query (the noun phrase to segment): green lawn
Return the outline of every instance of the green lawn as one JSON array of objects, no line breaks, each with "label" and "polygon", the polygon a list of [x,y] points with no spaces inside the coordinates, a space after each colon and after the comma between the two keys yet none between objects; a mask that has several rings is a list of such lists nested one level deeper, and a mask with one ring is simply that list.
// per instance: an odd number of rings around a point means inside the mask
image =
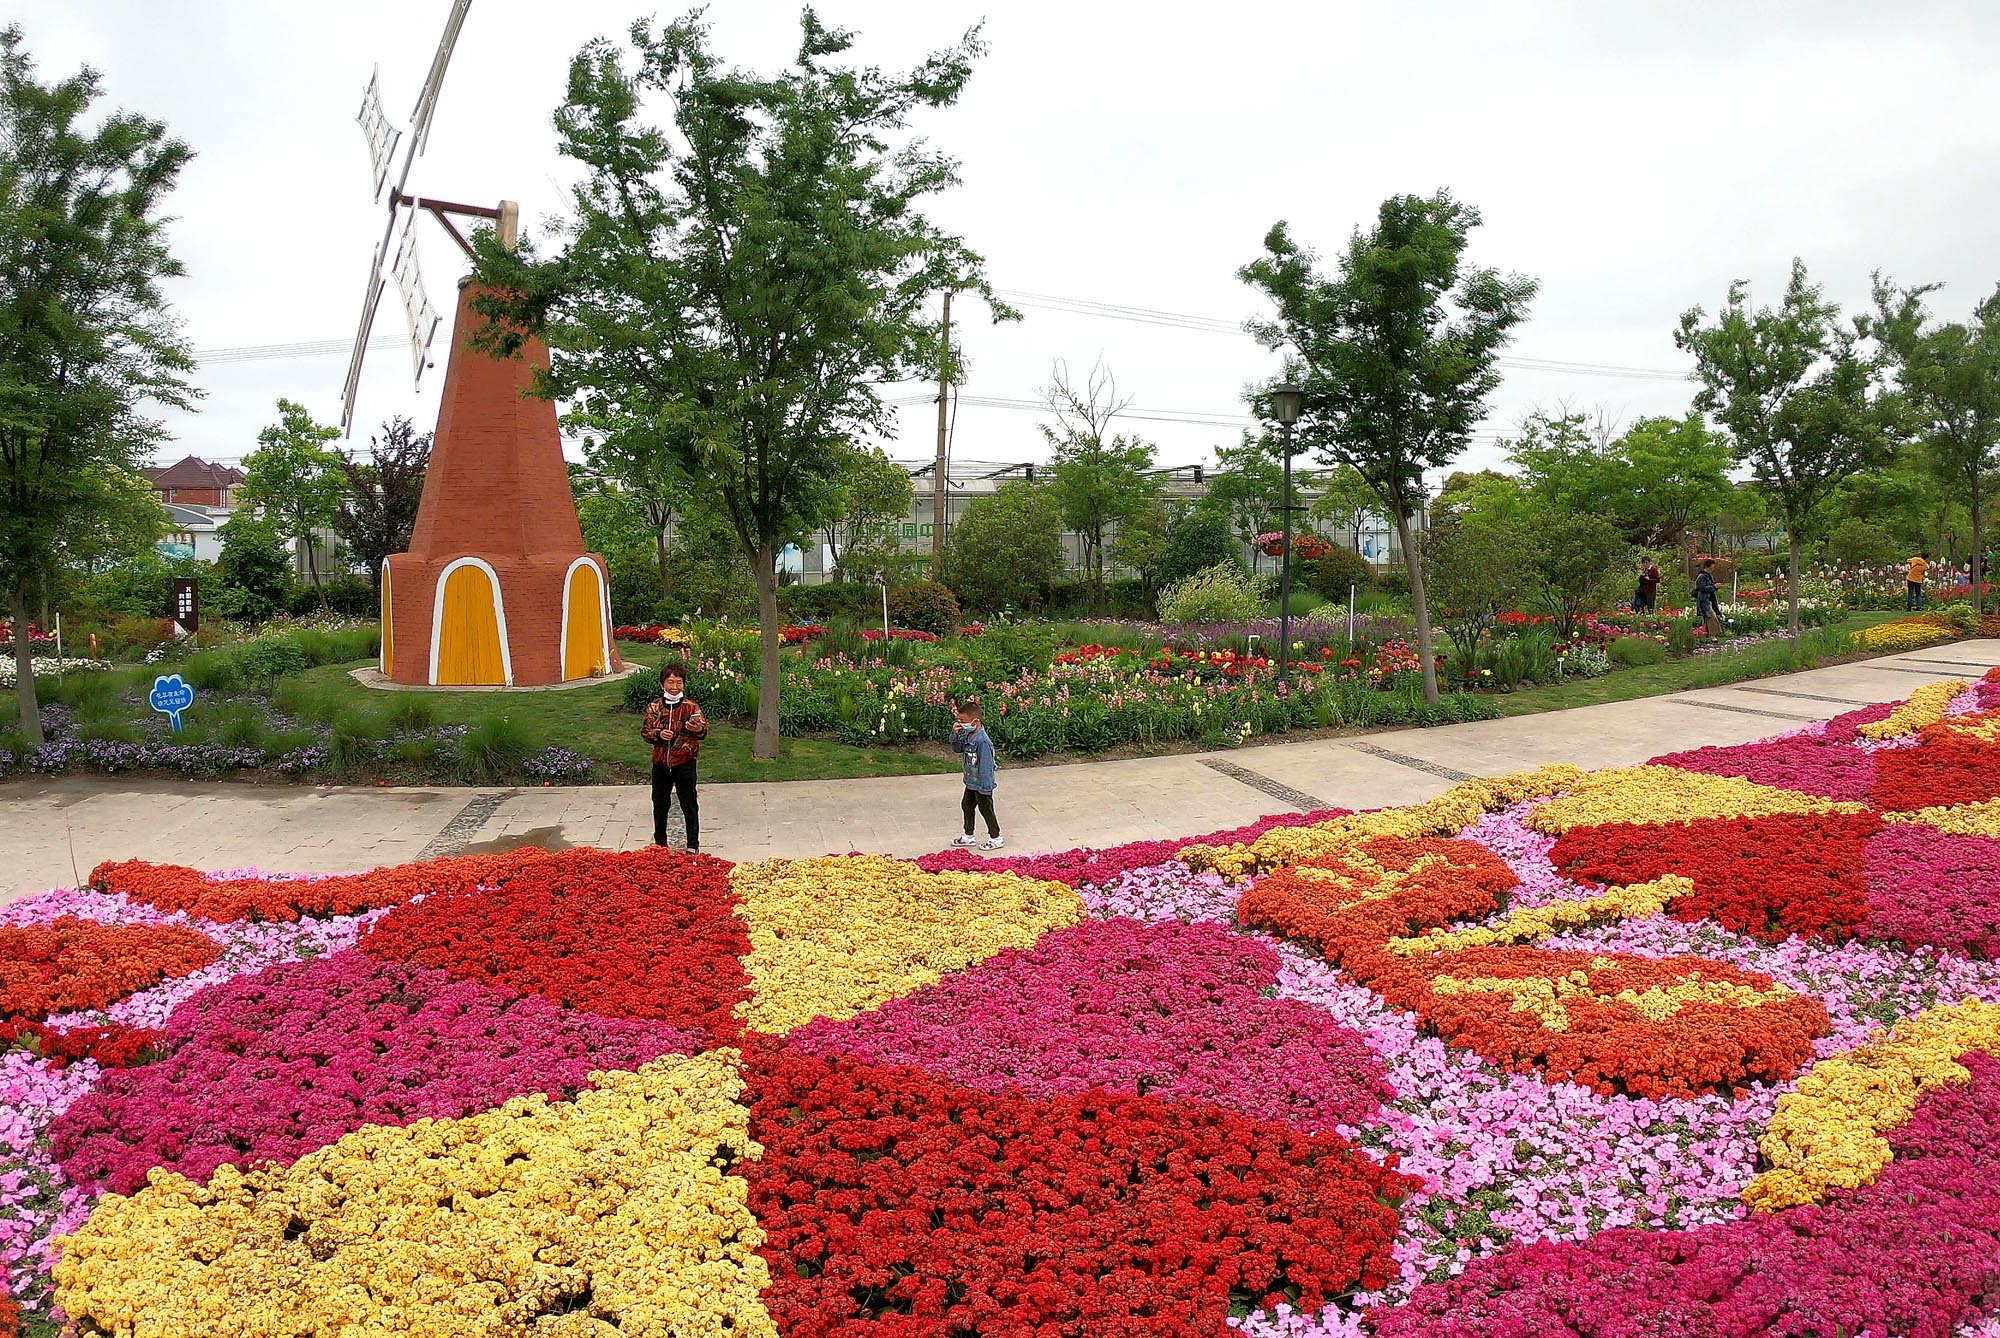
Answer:
[{"label": "green lawn", "polygon": [[[1714,687],[1812,667],[1818,660],[1800,664],[1786,641],[1774,641],[1713,655],[1692,656],[1652,666],[1616,670],[1601,677],[1571,679],[1560,683],[1521,689],[1497,698],[1505,715],[1513,716],[1649,697],[1694,689]],[[1869,612],[1852,614],[1829,629],[1843,637],[1857,630],[1903,616],[1899,613]],[[1814,633],[1810,630],[1805,635],[1810,646]],[[1843,658],[1855,652],[1842,651]]]},{"label": "green lawn", "polygon": [[[636,778],[650,763],[650,746],[638,737],[639,717],[622,709],[624,681],[535,694],[435,690],[424,693],[439,723],[476,724],[493,716],[513,716],[534,734],[537,746],[564,746],[597,762],[627,769],[627,777]],[[892,749],[867,749],[819,740],[781,739],[779,757],[766,762],[751,757],[752,731],[717,723],[701,752],[701,775],[704,783],[765,780],[780,781],[949,772],[959,769],[954,759]],[[380,709],[399,694],[360,686],[348,674],[367,661],[308,669],[302,676],[321,691],[336,694],[360,709]]]}]

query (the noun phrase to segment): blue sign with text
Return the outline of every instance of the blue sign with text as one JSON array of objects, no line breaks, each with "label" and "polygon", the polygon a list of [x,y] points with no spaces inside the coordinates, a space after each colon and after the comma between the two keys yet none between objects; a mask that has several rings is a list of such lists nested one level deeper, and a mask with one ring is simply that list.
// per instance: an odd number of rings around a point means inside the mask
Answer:
[{"label": "blue sign with text", "polygon": [[169,715],[173,731],[178,732],[182,729],[181,715],[194,701],[195,689],[178,674],[157,676],[149,697],[149,702],[154,711]]}]

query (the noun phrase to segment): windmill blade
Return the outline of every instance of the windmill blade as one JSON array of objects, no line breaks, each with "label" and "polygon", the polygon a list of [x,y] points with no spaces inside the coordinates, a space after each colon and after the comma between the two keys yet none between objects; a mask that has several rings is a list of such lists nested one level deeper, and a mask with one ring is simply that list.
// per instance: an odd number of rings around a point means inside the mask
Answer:
[{"label": "windmill blade", "polygon": [[378,248],[371,263],[360,321],[354,341],[342,394],[342,432],[350,434],[355,413],[361,371],[374,319],[385,285],[382,275],[382,253]]},{"label": "windmill blade", "polygon": [[412,116],[412,153],[422,153],[426,149],[430,125],[446,70],[457,38],[465,20],[471,0],[454,0],[451,12]]},{"label": "windmill blade", "polygon": [[413,360],[413,388],[419,388],[423,371],[429,363],[430,347],[442,318],[429,299],[423,284],[418,255],[415,223],[417,211],[413,209],[404,214],[397,232],[395,256],[391,268],[405,311]]},{"label": "windmill blade", "polygon": [[371,74],[357,119],[368,142],[371,158],[374,198],[379,201],[391,167],[391,161],[403,133],[390,123],[383,109],[379,87],[379,66]]}]

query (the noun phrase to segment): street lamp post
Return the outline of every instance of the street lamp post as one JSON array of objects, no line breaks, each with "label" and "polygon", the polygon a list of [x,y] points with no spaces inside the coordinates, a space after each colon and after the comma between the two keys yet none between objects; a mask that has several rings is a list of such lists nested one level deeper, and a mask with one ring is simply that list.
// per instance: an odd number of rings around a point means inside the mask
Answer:
[{"label": "street lamp post", "polygon": [[1281,427],[1283,458],[1283,545],[1280,600],[1281,606],[1280,652],[1278,682],[1288,686],[1291,642],[1291,619],[1290,600],[1292,573],[1292,463],[1294,426],[1302,410],[1302,392],[1296,384],[1286,382],[1273,387],[1270,396],[1273,416]]}]

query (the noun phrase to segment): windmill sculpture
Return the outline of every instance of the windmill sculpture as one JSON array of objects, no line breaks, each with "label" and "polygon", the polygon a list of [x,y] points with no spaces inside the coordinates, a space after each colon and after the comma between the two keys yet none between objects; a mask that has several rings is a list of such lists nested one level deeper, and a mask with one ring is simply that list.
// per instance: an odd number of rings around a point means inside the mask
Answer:
[{"label": "windmill sculpture", "polygon": [[[478,285],[462,280],[433,447],[409,551],[388,556],[381,571],[381,672],[397,684],[437,686],[544,686],[605,674],[620,667],[612,647],[607,568],[602,556],[585,552],[552,402],[528,394],[536,370],[548,368],[548,351],[539,339],[530,339],[517,358],[497,359],[470,346]],[[471,249],[452,218],[489,219],[503,245],[512,247],[518,224],[518,205],[474,206],[412,196],[404,192],[415,157],[423,151],[446,66],[472,0],[456,0],[415,109],[399,176],[388,193],[388,223],[373,260],[343,394],[343,429],[351,431],[362,363],[388,271],[396,281],[408,322],[415,377],[420,383],[441,318],[425,295],[417,257],[415,222],[419,211],[429,213],[470,256]],[[370,79],[358,119],[369,142],[378,200],[401,136],[382,111],[377,78]]]}]

